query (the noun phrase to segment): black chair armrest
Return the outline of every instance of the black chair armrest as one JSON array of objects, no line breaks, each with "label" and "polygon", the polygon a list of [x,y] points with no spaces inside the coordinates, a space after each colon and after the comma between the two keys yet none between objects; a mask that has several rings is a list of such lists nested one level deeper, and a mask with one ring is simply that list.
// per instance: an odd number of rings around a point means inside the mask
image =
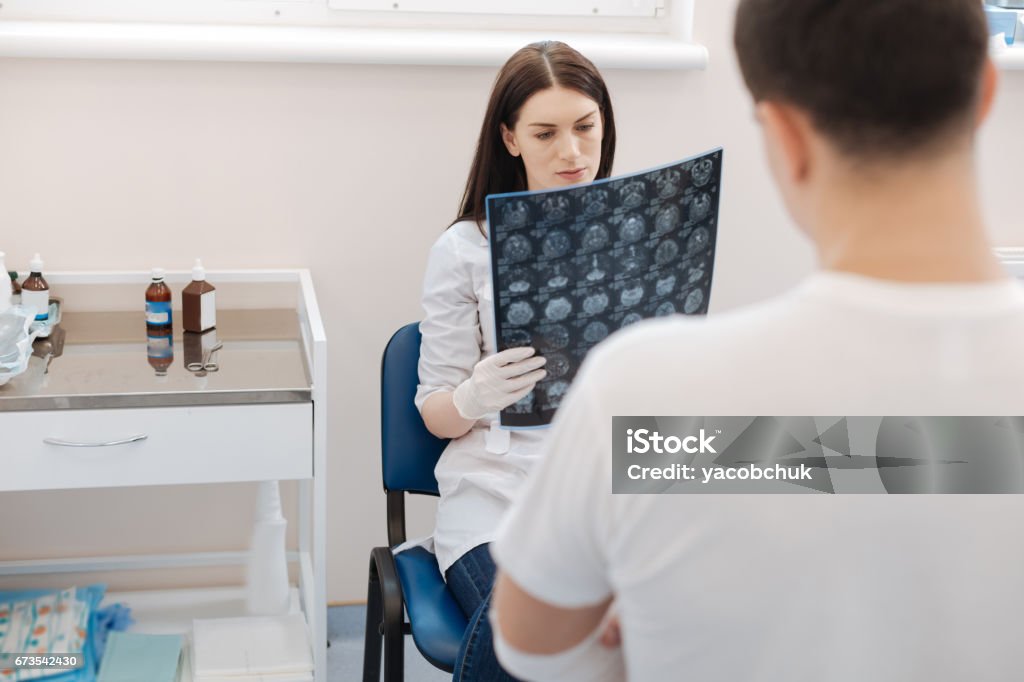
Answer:
[{"label": "black chair armrest", "polygon": [[398,575],[394,557],[389,547],[377,547],[372,550],[371,559],[380,583],[380,591],[382,598],[383,621],[380,633],[384,635],[391,635],[402,636],[404,620],[404,599],[401,584]]}]

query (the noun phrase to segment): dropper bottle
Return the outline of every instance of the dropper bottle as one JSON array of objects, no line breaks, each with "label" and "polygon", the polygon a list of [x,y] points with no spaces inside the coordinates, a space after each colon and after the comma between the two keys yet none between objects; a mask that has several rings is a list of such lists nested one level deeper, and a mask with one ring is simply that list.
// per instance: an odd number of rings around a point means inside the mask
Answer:
[{"label": "dropper bottle", "polygon": [[40,258],[40,254],[36,253],[30,263],[30,275],[22,284],[22,295],[21,302],[23,306],[35,308],[35,322],[47,322],[49,312],[49,286],[42,274],[43,262]]},{"label": "dropper bottle", "polygon": [[182,318],[184,331],[189,332],[202,333],[214,328],[216,323],[215,287],[206,280],[206,273],[200,259],[196,259],[192,272],[192,280],[184,289],[182,293]]}]

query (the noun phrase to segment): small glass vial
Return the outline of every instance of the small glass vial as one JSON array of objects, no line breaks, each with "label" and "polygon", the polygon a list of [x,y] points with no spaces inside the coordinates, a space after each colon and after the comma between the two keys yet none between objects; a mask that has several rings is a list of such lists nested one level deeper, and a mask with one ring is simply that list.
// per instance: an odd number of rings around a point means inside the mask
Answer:
[{"label": "small glass vial", "polygon": [[147,331],[170,331],[172,327],[172,318],[171,305],[172,295],[171,291],[164,281],[164,270],[160,268],[153,268],[152,273],[152,281],[145,293]]},{"label": "small glass vial", "polygon": [[13,305],[17,305],[21,303],[21,293],[22,291],[20,283],[18,281],[18,273],[15,271],[9,271],[8,274],[10,278],[11,289],[12,293],[11,298],[11,302]]},{"label": "small glass vial", "polygon": [[38,252],[30,263],[30,274],[22,284],[22,293],[21,302],[23,306],[35,308],[35,322],[44,322],[48,321],[49,305],[49,286],[42,274],[43,263]]}]

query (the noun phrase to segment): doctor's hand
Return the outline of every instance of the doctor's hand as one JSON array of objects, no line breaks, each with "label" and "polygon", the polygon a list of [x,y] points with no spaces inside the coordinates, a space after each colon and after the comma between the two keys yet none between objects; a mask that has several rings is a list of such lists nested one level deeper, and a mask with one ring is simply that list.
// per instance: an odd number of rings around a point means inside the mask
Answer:
[{"label": "doctor's hand", "polygon": [[513,404],[528,394],[539,380],[543,379],[546,373],[541,367],[546,363],[546,358],[535,356],[535,349],[528,346],[508,349],[485,358],[476,364],[470,378],[458,385],[452,395],[453,404],[460,415],[466,419],[479,419]]}]

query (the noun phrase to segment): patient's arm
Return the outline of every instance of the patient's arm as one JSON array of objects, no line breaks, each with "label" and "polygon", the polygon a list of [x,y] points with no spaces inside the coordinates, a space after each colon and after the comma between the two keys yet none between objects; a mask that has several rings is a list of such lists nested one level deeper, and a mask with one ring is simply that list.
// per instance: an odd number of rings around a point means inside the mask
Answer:
[{"label": "patient's arm", "polygon": [[590,681],[618,681],[626,679],[621,648],[601,645],[603,622],[612,601],[611,597],[595,605],[578,608],[561,608],[535,598],[520,587],[509,577],[499,572],[496,584],[491,616],[493,624],[495,648],[502,665],[513,675],[529,680]]}]

